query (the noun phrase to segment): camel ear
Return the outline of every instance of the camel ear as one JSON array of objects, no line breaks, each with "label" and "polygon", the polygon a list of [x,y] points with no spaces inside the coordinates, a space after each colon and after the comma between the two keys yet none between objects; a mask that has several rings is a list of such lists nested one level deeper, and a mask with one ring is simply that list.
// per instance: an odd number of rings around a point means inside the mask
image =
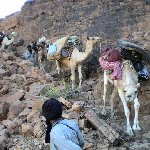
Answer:
[{"label": "camel ear", "polygon": [[129,68],[134,69],[132,65],[129,66],[131,67]]},{"label": "camel ear", "polygon": [[140,87],[140,83],[138,83],[137,86],[137,88]]}]

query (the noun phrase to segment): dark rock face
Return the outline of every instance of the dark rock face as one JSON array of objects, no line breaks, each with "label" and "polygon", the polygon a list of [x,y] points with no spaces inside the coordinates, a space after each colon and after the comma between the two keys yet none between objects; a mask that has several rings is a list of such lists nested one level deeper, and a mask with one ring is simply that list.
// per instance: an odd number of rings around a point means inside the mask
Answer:
[{"label": "dark rock face", "polygon": [[[126,31],[129,35],[133,32],[141,30],[148,21],[149,16],[148,15],[150,11],[149,7],[144,1],[138,0],[136,2],[128,0],[124,1],[120,1],[108,0],[104,1],[94,0],[95,1],[87,0],[58,0],[54,1],[50,0],[44,1],[38,1],[28,2],[24,5],[20,14],[16,16],[16,25],[19,25],[15,29],[24,37],[26,37],[26,40],[30,40],[34,38],[38,38],[40,36],[44,35],[50,38],[62,36],[67,34],[75,34],[81,36],[84,34],[88,34],[90,36],[96,35],[104,38],[104,40],[110,41],[114,41],[119,38],[123,37]],[[138,23],[142,23],[143,24],[142,28]],[[148,29],[144,28],[145,32]]]}]

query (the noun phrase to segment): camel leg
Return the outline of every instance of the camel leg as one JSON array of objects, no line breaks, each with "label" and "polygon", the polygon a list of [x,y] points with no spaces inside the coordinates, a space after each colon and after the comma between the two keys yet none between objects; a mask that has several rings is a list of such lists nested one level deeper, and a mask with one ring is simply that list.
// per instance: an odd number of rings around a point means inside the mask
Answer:
[{"label": "camel leg", "polygon": [[134,121],[133,130],[141,130],[141,128],[139,126],[138,116],[139,108],[140,105],[138,101],[138,98],[135,98],[134,100],[134,104],[135,114]]},{"label": "camel leg", "polygon": [[73,65],[71,68],[71,76],[72,86],[72,90],[74,90],[75,86],[75,67]]},{"label": "camel leg", "polygon": [[56,61],[56,66],[57,68],[56,69],[58,74],[60,74],[60,63],[57,59]]},{"label": "camel leg", "polygon": [[82,65],[80,63],[78,66],[79,78],[80,82],[79,83],[79,89],[81,89],[82,79]]},{"label": "camel leg", "polygon": [[44,61],[40,61],[39,64],[40,62],[40,69],[44,71],[45,71],[44,68]]},{"label": "camel leg", "polygon": [[42,63],[41,59],[42,59],[40,54],[39,52],[37,60],[39,67],[38,65],[39,69],[42,69]]},{"label": "camel leg", "polygon": [[104,91],[103,98],[104,104],[102,112],[103,115],[106,115],[105,105],[106,101],[106,95],[107,89],[108,79],[106,73],[106,71],[104,71]]},{"label": "camel leg", "polygon": [[113,106],[113,100],[116,94],[117,90],[116,86],[115,88],[114,86],[113,92],[110,99],[111,109],[111,117],[112,119],[114,115]]},{"label": "camel leg", "polygon": [[124,96],[124,92],[123,91],[118,89],[118,92],[124,107],[124,110],[127,121],[127,132],[129,135],[133,135],[133,132],[131,127],[129,118],[130,114],[129,107],[128,109],[127,103]]}]

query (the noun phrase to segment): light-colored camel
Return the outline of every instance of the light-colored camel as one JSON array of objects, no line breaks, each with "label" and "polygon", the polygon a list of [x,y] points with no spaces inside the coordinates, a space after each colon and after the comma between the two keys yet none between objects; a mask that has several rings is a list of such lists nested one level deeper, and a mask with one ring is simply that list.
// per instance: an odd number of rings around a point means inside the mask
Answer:
[{"label": "light-colored camel", "polygon": [[[70,57],[61,58],[58,60],[56,60],[56,64],[58,73],[59,74],[61,69],[67,70],[69,69],[71,70],[71,74],[72,88],[73,90],[75,87],[75,71],[76,67],[78,67],[79,77],[79,88],[81,88],[82,78],[82,64],[85,59],[86,61],[86,59],[92,52],[93,48],[93,44],[94,44],[101,40],[101,38],[97,37],[90,37],[88,38],[87,39],[87,40],[85,52],[80,52],[76,47],[74,48],[72,53]],[[57,42],[55,42],[56,46],[60,47],[59,46],[58,44],[57,46]]]},{"label": "light-colored camel", "polygon": [[122,79],[120,80],[111,80],[109,75],[106,74],[106,70],[104,70],[104,96],[103,94],[104,105],[102,113],[105,114],[106,114],[105,107],[106,96],[107,88],[108,81],[112,83],[114,86],[113,94],[112,94],[110,99],[111,105],[111,116],[113,113],[113,99],[117,91],[118,91],[119,97],[120,97],[124,107],[124,110],[127,121],[127,132],[129,135],[133,135],[133,132],[131,127],[129,118],[130,114],[129,107],[128,109],[127,103],[130,102],[134,102],[135,115],[134,120],[133,130],[140,130],[141,128],[139,127],[138,114],[140,104],[139,103],[137,96],[138,88],[140,85],[138,82],[138,77],[137,73],[134,68],[131,61],[129,60],[123,60],[122,65]]},{"label": "light-colored camel", "polygon": [[9,40],[7,36],[5,36],[2,42],[2,44],[1,49],[5,49],[7,45],[8,46],[11,45],[15,39],[17,35],[17,33],[15,32],[13,32],[8,35],[10,39]]}]

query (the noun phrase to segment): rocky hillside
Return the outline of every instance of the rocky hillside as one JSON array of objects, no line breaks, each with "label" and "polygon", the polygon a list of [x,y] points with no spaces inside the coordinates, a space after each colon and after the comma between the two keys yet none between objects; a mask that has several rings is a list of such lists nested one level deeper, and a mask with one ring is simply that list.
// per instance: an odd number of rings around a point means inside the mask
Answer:
[{"label": "rocky hillside", "polygon": [[[64,111],[64,117],[71,119],[77,122],[81,128],[84,135],[86,145],[85,145],[84,149],[89,150],[104,150],[108,149],[113,150],[123,150],[127,149],[136,150],[150,150],[150,133],[149,129],[150,123],[150,111],[149,107],[150,103],[150,80],[146,82],[142,81],[139,93],[140,111],[140,125],[143,129],[139,133],[135,133],[134,137],[130,138],[126,135],[124,133],[126,127],[124,114],[122,105],[119,98],[115,96],[115,117],[112,121],[109,117],[109,114],[105,117],[101,115],[102,105],[103,81],[103,77],[102,72],[99,66],[98,60],[100,53],[99,47],[95,47],[93,53],[85,63],[83,69],[84,79],[81,93],[70,93],[69,90],[70,83],[63,78],[56,76],[52,76],[51,70],[54,70],[51,65],[47,69],[47,73],[33,66],[27,61],[23,60],[12,52],[1,52],[0,55],[0,136],[0,149],[19,150],[44,150],[48,149],[48,145],[44,144],[45,125],[45,121],[41,114],[41,106],[47,97],[64,97],[70,103],[69,107],[65,106]],[[57,0],[38,0],[25,3],[20,13],[9,16],[5,19],[0,20],[0,30],[4,30],[6,32],[16,31],[18,34],[18,39],[24,38],[24,45],[17,48],[18,52],[22,53],[25,48],[31,41],[38,40],[39,37],[44,36],[54,42],[58,38],[68,35],[79,35],[83,41],[85,36],[99,36],[103,38],[102,47],[117,47],[116,40],[119,38],[123,38],[137,43],[150,52],[150,6],[143,0],[138,0],[134,1],[130,0]],[[118,147],[115,145],[111,144],[106,135],[104,135],[90,124],[85,117],[84,114],[88,109],[93,109],[100,118],[104,119],[106,123],[113,127],[114,131],[120,134],[124,142]],[[133,121],[134,113],[134,109],[131,104],[131,118]],[[107,110],[110,111],[109,102],[107,102]]]},{"label": "rocky hillside", "polygon": [[[44,36],[52,41],[54,41],[59,38],[63,36],[70,35],[76,35],[80,36],[84,40],[85,35],[92,36],[99,36],[103,38],[102,47],[110,46],[110,47],[114,46],[117,47],[116,40],[122,38],[126,38],[131,41],[131,40],[137,43],[143,47],[148,50],[150,47],[149,43],[150,37],[149,28],[150,10],[150,6],[143,0],[137,0],[136,2],[131,0],[120,0],[116,1],[112,0],[65,0],[38,0],[25,3],[22,9],[21,13],[17,13],[13,16],[9,16],[5,19],[0,21],[0,30],[3,30],[9,32],[14,30],[18,32],[18,37],[25,39],[25,46],[31,42],[38,39],[39,37]],[[94,72],[97,74],[97,69],[99,66],[98,61],[99,53],[99,49],[95,49],[93,54],[87,61],[87,66],[85,69],[85,74],[93,75],[89,74],[88,68],[92,66]],[[25,48],[21,47],[19,48],[22,50]]]}]

